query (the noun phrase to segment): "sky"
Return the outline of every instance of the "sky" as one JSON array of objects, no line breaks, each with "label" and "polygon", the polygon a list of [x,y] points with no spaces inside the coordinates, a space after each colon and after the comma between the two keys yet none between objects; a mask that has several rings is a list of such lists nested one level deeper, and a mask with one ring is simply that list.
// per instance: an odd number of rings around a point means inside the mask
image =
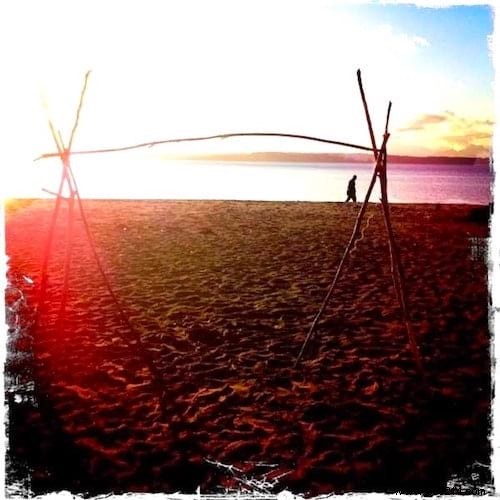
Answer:
[{"label": "sky", "polygon": [[[66,142],[71,131],[84,74],[91,71],[79,125],[73,145],[73,150],[112,147],[168,138],[246,131],[266,131],[311,135],[370,146],[370,142],[356,81],[356,70],[360,67],[377,138],[380,142],[388,101],[392,101],[389,153],[416,155],[490,156],[493,127],[493,91],[494,71],[491,52],[494,14],[490,5],[473,5],[436,8],[376,2],[247,0],[180,1],[37,1],[19,0],[2,4],[0,41],[4,50],[0,100],[6,140],[1,151],[6,196],[31,192],[45,170],[32,159],[55,149],[46,121],[50,117]],[[348,151],[302,141],[251,139],[204,142],[146,151],[144,155],[238,151]],[[103,160],[86,157],[85,161],[103,164]],[[125,160],[107,157],[106,164]]]}]

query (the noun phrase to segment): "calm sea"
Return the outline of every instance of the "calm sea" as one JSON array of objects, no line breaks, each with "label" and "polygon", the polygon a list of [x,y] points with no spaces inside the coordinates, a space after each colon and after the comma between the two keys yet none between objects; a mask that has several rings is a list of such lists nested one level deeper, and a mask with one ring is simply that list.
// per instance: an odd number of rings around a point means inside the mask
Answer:
[{"label": "calm sea", "polygon": [[[109,163],[104,162],[74,166],[82,197],[94,198],[193,199],[308,201],[344,201],[346,197],[346,186],[353,174],[357,174],[357,185],[358,199],[363,199],[370,181],[373,169],[373,164],[345,163],[339,164],[259,163],[240,162],[214,163],[187,161],[168,162],[151,161],[134,165],[120,163],[111,168]],[[491,200],[492,173],[488,166],[397,164],[388,163],[388,187],[389,201],[397,203],[447,203],[488,204]],[[380,200],[380,192],[377,184],[371,196],[372,201]]]}]

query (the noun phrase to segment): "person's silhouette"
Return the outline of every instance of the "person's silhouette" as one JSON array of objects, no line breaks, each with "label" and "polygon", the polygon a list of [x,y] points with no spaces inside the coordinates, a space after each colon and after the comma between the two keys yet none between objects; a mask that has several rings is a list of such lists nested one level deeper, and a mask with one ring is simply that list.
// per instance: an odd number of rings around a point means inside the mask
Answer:
[{"label": "person's silhouette", "polygon": [[356,186],[355,184],[357,177],[355,174],[350,180],[348,184],[347,193],[347,197],[346,202],[348,202],[352,199],[353,202],[356,202]]}]

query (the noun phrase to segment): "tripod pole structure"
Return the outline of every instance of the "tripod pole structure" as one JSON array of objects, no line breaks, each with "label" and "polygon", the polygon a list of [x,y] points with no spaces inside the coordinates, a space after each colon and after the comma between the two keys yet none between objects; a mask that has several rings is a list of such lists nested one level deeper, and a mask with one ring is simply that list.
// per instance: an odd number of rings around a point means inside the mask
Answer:
[{"label": "tripod pole structure", "polygon": [[[64,267],[64,283],[58,319],[59,332],[63,326],[69,286],[69,279],[73,242],[73,229],[76,210],[79,210],[87,238],[100,273],[109,292],[118,310],[119,316],[135,336],[135,341],[138,345],[139,351],[146,363],[151,373],[153,386],[158,391],[161,414],[165,415],[167,403],[167,391],[165,390],[161,373],[156,367],[152,358],[143,344],[138,331],[134,328],[112,288],[98,255],[86,217],[76,181],[70,164],[71,148],[79,122],[81,110],[90,72],[86,72],[74,123],[67,147],[64,146],[64,142],[60,134],[57,134],[52,123],[49,118],[49,126],[62,163],[62,172],[60,184],[45,249],[42,271],[42,283],[39,303],[43,304],[45,299],[47,278],[47,269],[57,216],[59,212],[61,201],[67,199],[61,195],[65,184],[69,187],[69,205],[67,221],[66,248]],[[132,348],[133,342],[129,339],[123,337],[124,341]],[[35,328],[38,320],[38,314],[35,323]]]}]

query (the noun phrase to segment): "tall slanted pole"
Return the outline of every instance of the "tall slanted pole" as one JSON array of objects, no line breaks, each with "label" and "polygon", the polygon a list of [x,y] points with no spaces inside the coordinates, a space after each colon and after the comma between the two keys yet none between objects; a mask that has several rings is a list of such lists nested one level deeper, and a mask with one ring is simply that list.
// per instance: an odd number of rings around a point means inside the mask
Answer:
[{"label": "tall slanted pole", "polygon": [[393,279],[396,284],[396,292],[400,305],[403,320],[406,329],[410,347],[415,360],[416,365],[420,375],[425,376],[425,374],[418,346],[411,324],[407,306],[407,293],[403,271],[398,247],[394,235],[390,217],[390,213],[387,192],[387,177],[386,173],[387,157],[387,152],[383,151],[383,157],[382,168],[380,173],[381,193],[381,202],[386,228],[388,235],[391,260],[391,269],[394,277]]},{"label": "tall slanted pole", "polygon": [[75,189],[75,197],[85,232],[96,264],[105,286],[116,307],[119,316],[123,323],[128,327],[134,338],[132,341],[122,336],[122,338],[131,348],[136,345],[138,354],[143,358],[151,373],[152,377],[151,381],[159,396],[160,408],[161,415],[165,417],[167,415],[166,410],[168,402],[167,397],[167,391],[163,383],[163,377],[160,371],[156,366],[155,362],[142,341],[140,333],[134,326],[113,289],[99,257],[86,215],[73,172],[69,171]]},{"label": "tall slanted pole", "polygon": [[[372,124],[367,102],[363,87],[361,75],[361,69],[357,69],[357,75],[358,85],[360,92],[366,119],[371,141],[374,157],[377,158],[377,150],[375,138]],[[389,111],[391,107],[391,103],[389,103]]]},{"label": "tall slanted pole", "polygon": [[64,151],[62,158],[64,171],[66,172],[69,191],[67,222],[66,247],[63,288],[58,320],[58,329],[61,334],[65,324],[64,320],[69,288],[69,281],[73,243],[74,209],[75,201],[75,197],[77,193],[76,186],[73,179],[70,161],[71,151],[72,145],[79,122],[80,115],[87,86],[90,70],[85,75],[75,118],[68,144]]},{"label": "tall slanted pole", "polygon": [[[372,178],[363,203],[357,217],[355,225],[350,239],[338,267],[334,278],[329,288],[321,307],[313,321],[297,358],[293,367],[297,367],[308,343],[312,337],[318,322],[330,300],[334,290],[343,270],[346,260],[358,237],[364,215],[366,211],[371,193],[373,189],[382,160],[382,155],[381,153],[376,156],[376,160]],[[384,139],[383,146],[384,148],[388,137]]]},{"label": "tall slanted pole", "polygon": [[[392,103],[389,102],[386,118],[383,147],[381,147],[382,161],[378,172],[381,190],[381,205],[388,237],[391,262],[391,271],[395,292],[399,303],[409,342],[410,347],[413,354],[418,371],[423,376],[424,372],[418,345],[412,328],[408,312],[407,303],[407,294],[403,270],[398,247],[395,239],[390,216],[390,212],[387,191],[387,141],[389,137],[388,127]],[[363,88],[360,69],[357,72],[358,83],[366,117],[374,155],[377,158],[380,154],[377,149],[372,124],[365,94]]]},{"label": "tall slanted pole", "polygon": [[[54,207],[47,237],[45,244],[42,262],[41,274],[37,308],[34,321],[33,329],[35,332],[38,326],[41,314],[45,306],[48,282],[48,265],[54,237],[55,228],[61,205],[64,198],[63,193],[64,185],[69,181],[68,173],[63,164],[59,186],[56,196],[55,206]],[[57,134],[51,120],[48,119],[49,128],[57,148],[60,157],[63,162],[64,156],[64,147],[60,138]]]},{"label": "tall slanted pole", "polygon": [[58,320],[58,330],[60,334],[65,326],[65,315],[69,286],[69,280],[73,243],[74,210],[75,193],[74,195],[74,188],[71,184],[70,189],[70,195],[68,200],[68,204],[66,244],[66,248],[64,268],[63,289]]}]

